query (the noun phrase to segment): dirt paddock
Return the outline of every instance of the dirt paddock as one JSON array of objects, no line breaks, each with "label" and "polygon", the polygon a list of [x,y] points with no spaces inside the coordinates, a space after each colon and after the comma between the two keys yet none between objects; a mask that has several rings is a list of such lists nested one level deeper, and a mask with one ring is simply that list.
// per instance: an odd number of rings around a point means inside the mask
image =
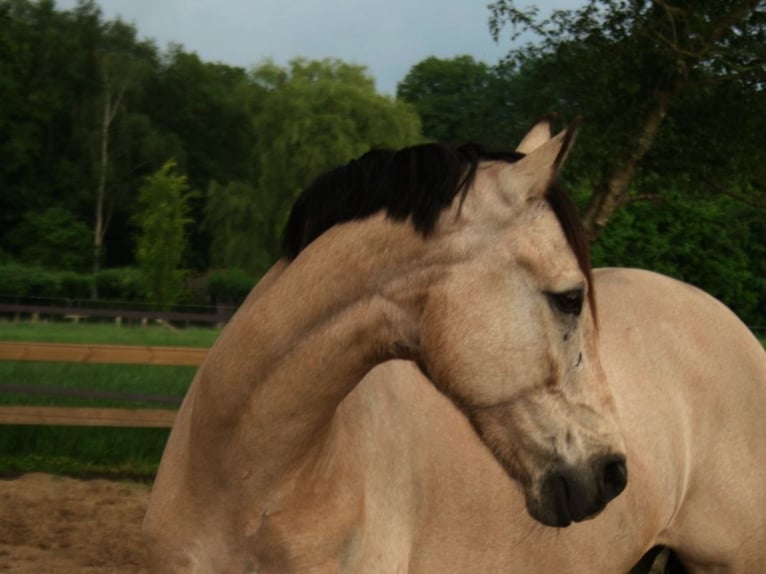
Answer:
[{"label": "dirt paddock", "polygon": [[0,480],[0,572],[24,573],[79,574],[129,574],[144,573],[141,533],[141,524],[149,498],[149,486],[131,483],[100,480],[79,480],[42,474],[29,474],[12,480]]},{"label": "dirt paddock", "polygon": [[[27,574],[146,574],[141,536],[141,525],[149,497],[149,486],[134,483],[100,480],[79,480],[42,474],[30,474],[11,480],[0,479],[0,573]],[[664,572],[665,555],[661,555],[651,572]]]}]

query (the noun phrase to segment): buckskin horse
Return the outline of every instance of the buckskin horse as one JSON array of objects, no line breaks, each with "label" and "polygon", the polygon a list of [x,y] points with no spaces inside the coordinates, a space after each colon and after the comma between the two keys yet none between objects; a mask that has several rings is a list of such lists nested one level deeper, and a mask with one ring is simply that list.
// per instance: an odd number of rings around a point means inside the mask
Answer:
[{"label": "buckskin horse", "polygon": [[469,146],[455,150],[434,143],[394,152],[373,152],[320,178],[296,203],[286,229],[285,256],[258,284],[208,354],[179,411],[155,483],[145,524],[151,564],[159,572],[625,572],[655,543],[671,546],[691,571],[750,572],[762,563],[764,548],[764,416],[766,360],[759,344],[726,308],[695,289],[651,273],[625,270],[590,271],[587,251],[572,204],[554,180],[574,136],[572,128],[551,139],[548,122],[539,123],[513,154],[490,154]]}]

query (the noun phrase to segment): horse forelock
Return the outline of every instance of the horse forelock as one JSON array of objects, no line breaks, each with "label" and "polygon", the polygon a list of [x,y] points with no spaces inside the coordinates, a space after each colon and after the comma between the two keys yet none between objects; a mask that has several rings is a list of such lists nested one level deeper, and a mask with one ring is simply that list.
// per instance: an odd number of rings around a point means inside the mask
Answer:
[{"label": "horse forelock", "polygon": [[[294,204],[287,222],[283,242],[283,256],[291,261],[307,246],[327,230],[340,223],[368,217],[382,211],[396,221],[410,218],[415,230],[425,237],[433,230],[442,211],[450,207],[459,193],[461,204],[471,187],[479,162],[488,160],[514,162],[525,156],[517,151],[489,151],[476,144],[467,144],[455,147],[440,143],[429,143],[409,147],[396,151],[385,149],[372,150],[342,166],[337,167],[321,175],[303,191]],[[589,285],[589,301],[595,318],[596,313],[588,245],[576,207],[561,184],[553,181],[545,197],[561,226],[567,240]]]}]

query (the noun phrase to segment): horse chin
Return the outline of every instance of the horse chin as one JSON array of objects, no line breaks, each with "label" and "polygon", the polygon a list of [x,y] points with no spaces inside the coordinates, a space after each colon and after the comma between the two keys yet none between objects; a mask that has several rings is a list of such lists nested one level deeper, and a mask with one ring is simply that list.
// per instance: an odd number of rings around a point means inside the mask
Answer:
[{"label": "horse chin", "polygon": [[543,505],[537,500],[526,496],[525,499],[527,511],[532,518],[545,526],[561,528],[570,526],[574,522],[566,509],[567,508],[559,508],[547,507]]},{"label": "horse chin", "polygon": [[546,504],[541,503],[538,498],[537,500],[525,495],[525,502],[528,513],[535,520],[546,526],[560,528],[564,528],[576,523],[595,518],[603,509],[587,514],[581,514],[573,516],[571,511],[566,505],[558,501]]}]

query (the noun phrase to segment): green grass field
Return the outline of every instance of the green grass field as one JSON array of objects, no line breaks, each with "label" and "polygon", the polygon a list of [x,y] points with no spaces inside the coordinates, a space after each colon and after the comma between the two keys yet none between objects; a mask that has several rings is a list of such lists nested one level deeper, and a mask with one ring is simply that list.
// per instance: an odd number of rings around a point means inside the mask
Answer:
[{"label": "green grass field", "polygon": [[[168,429],[147,429],[0,425],[0,474],[11,475],[21,472],[36,471],[78,475],[126,475],[148,479],[154,475],[168,434]],[[41,363],[14,361],[0,361],[0,385],[20,385],[42,387],[69,388],[139,394],[183,396],[194,375],[196,367],[57,363]],[[0,340],[19,341],[185,346],[210,347],[219,333],[212,329],[179,329],[174,331],[163,327],[119,327],[101,324],[54,324],[0,323]],[[50,396],[0,392],[0,404],[17,405],[108,406],[130,408],[169,408],[160,404],[99,399]]]},{"label": "green grass field", "polygon": [[[10,475],[22,472],[36,471],[80,475],[127,475],[149,479],[155,473],[169,430],[89,427],[67,427],[9,425],[0,427],[0,474]],[[0,361],[0,385],[18,385],[30,387],[46,387],[183,397],[197,367],[173,366],[125,365]],[[12,341],[205,347],[211,346],[218,334],[218,330],[197,328],[171,330],[165,327],[114,326],[109,324],[15,323],[0,323],[0,340]],[[11,405],[106,406],[129,408],[173,408],[173,406],[145,402],[0,392],[0,404]]]},{"label": "green grass field", "polygon": [[86,323],[76,324],[55,322],[47,323],[13,322],[0,322],[0,341],[19,341],[108,344],[207,347],[212,345],[219,332],[215,329],[195,328],[170,329],[162,326],[125,326],[119,327],[112,324],[100,323]]}]

